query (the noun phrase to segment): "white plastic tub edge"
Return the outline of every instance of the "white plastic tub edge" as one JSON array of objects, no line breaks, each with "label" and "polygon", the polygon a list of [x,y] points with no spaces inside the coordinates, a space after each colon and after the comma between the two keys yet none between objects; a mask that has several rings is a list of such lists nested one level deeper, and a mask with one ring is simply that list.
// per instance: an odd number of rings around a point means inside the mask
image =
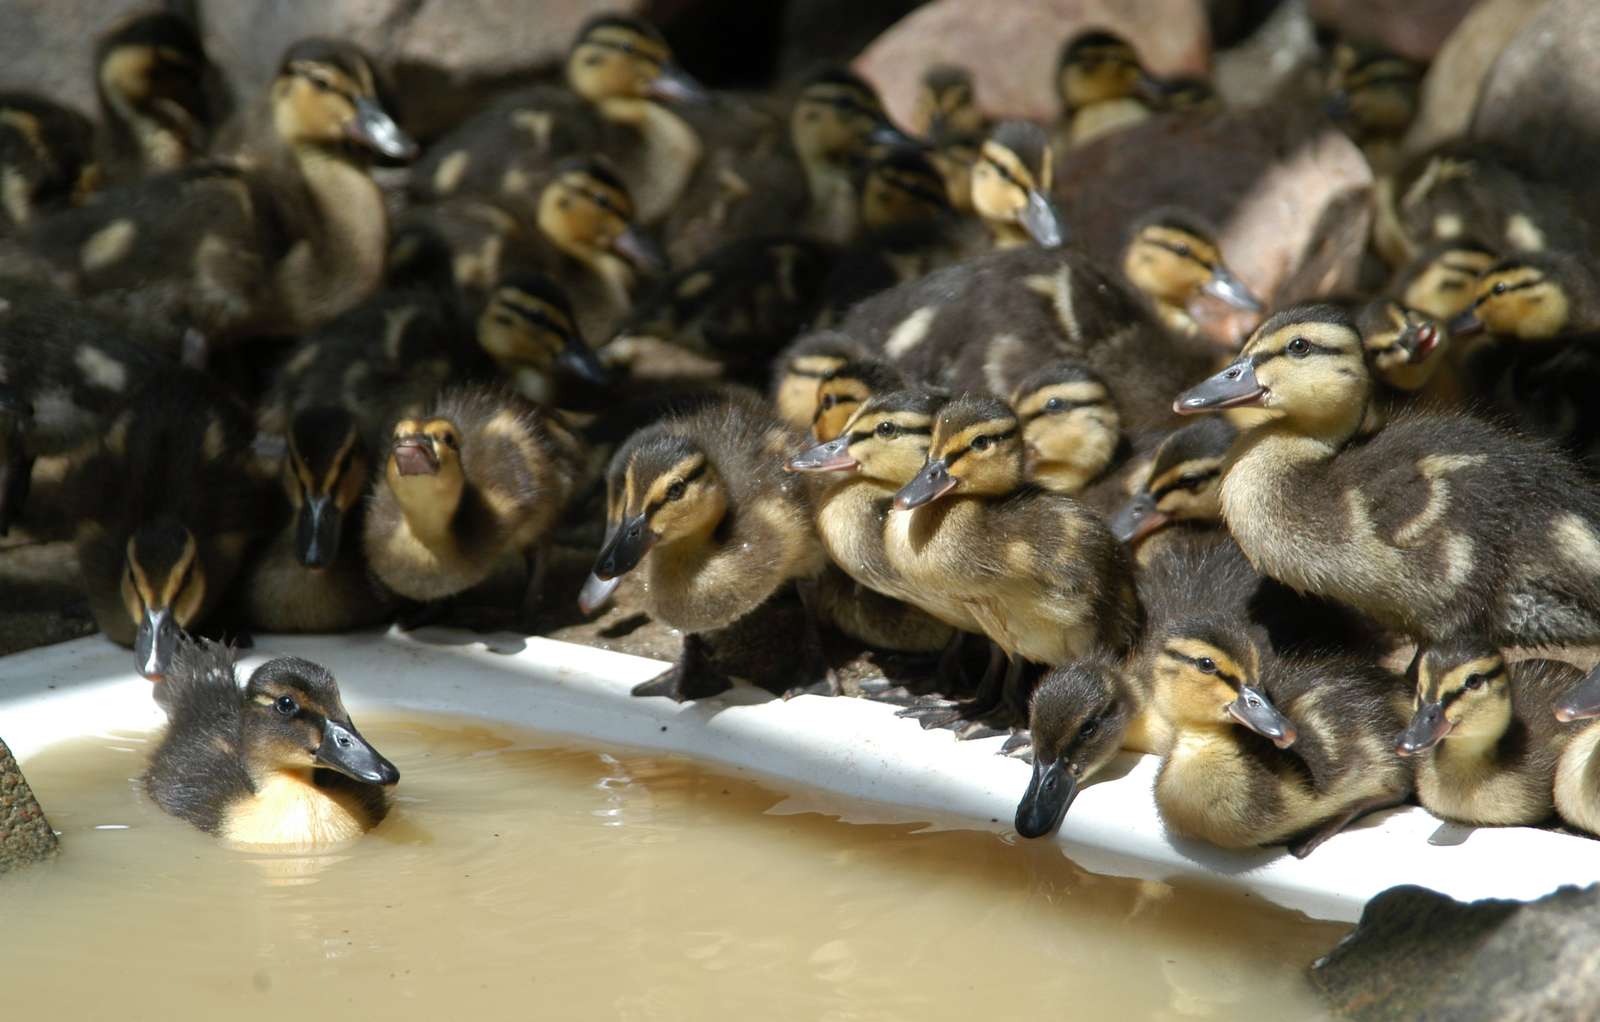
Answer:
[{"label": "white plastic tub edge", "polygon": [[[894,819],[1007,832],[1030,770],[1023,762],[995,755],[1001,739],[965,742],[896,717],[891,707],[859,699],[800,697],[786,702],[742,687],[715,699],[681,705],[662,699],[633,699],[629,689],[665,668],[659,661],[544,639],[497,638],[430,629],[413,635],[366,633],[338,636],[260,636],[242,671],[273,655],[292,653],[332,668],[358,726],[363,713],[386,708],[468,715],[590,741],[685,754],[720,766],[877,803]],[[1080,793],[1055,841],[1070,858],[1090,871],[1152,880],[1199,879],[1234,887],[1316,918],[1354,922],[1368,898],[1394,884],[1421,884],[1466,901],[1489,897],[1532,899],[1564,885],[1600,882],[1600,847],[1587,839],[1524,828],[1470,830],[1448,826],[1416,807],[1383,813],[1330,840],[1304,861],[1276,849],[1238,854],[1168,838],[1155,810],[1151,793],[1155,758],[1128,754]],[[132,672],[129,652],[95,637],[0,658],[0,732],[22,764],[46,745],[78,735],[154,727],[163,722],[145,681]]]}]

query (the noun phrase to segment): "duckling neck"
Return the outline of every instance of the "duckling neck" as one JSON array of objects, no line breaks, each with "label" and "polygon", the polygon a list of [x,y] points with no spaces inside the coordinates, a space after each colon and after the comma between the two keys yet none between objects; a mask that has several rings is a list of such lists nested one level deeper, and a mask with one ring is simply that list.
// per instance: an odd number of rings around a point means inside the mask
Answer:
[{"label": "duckling neck", "polygon": [[993,244],[996,249],[1002,249],[1022,246],[1030,243],[1031,239],[1022,226],[1016,223],[986,219],[985,222],[993,237]]},{"label": "duckling neck", "polygon": [[810,200],[809,218],[812,233],[824,240],[836,243],[845,243],[853,238],[858,228],[859,216],[857,195],[847,170],[840,164],[826,158],[814,157],[803,161]]},{"label": "duckling neck", "polygon": [[1199,333],[1198,325],[1183,303],[1174,301],[1167,297],[1152,295],[1152,300],[1159,318],[1169,330],[1184,336],[1193,336]]},{"label": "duckling neck", "polygon": [[1436,755],[1441,765],[1458,767],[1489,762],[1496,758],[1498,747],[1505,734],[1505,727],[1478,729],[1470,733],[1453,733],[1440,743]]},{"label": "duckling neck", "polygon": [[628,125],[639,131],[643,148],[638,157],[643,171],[627,183],[640,222],[652,223],[663,218],[681,196],[702,159],[703,145],[696,131],[680,116],[661,104],[637,98],[614,98],[599,102],[598,108],[602,117],[615,123]]},{"label": "duckling neck", "polygon": [[393,490],[410,531],[426,546],[436,547],[453,541],[453,525],[461,502],[463,486],[460,478],[449,478],[442,475],[432,476],[400,476],[391,480]]},{"label": "duckling neck", "polygon": [[278,272],[281,297],[297,323],[314,324],[335,316],[368,295],[381,280],[388,235],[387,214],[380,191],[365,169],[340,156],[318,147],[302,146],[293,154],[313,206],[306,236],[295,246]]},{"label": "duckling neck", "polygon": [[252,773],[253,796],[234,806],[223,821],[221,832],[226,841],[243,846],[276,846],[310,848],[341,843],[359,836],[374,822],[356,795],[345,786],[325,787],[317,785],[313,768],[286,768]]}]

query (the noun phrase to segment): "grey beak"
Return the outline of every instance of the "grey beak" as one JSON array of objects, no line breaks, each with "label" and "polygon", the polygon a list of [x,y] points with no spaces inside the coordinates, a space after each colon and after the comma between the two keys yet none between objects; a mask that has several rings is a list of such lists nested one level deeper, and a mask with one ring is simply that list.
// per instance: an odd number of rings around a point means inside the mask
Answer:
[{"label": "grey beak", "polygon": [[1260,312],[1264,309],[1262,302],[1224,265],[1219,263],[1214,267],[1211,275],[1202,286],[1202,292],[1215,297],[1235,308],[1252,312]]},{"label": "grey beak", "polygon": [[1053,202],[1038,190],[1029,189],[1026,203],[1021,215],[1022,225],[1037,244],[1045,248],[1059,247],[1064,243],[1066,231],[1063,219]]},{"label": "grey beak", "polygon": [[1032,839],[1046,836],[1059,826],[1078,793],[1079,785],[1077,776],[1060,760],[1046,765],[1041,758],[1036,758],[1030,783],[1017,809],[1014,824],[1019,836]]},{"label": "grey beak", "polygon": [[135,637],[135,655],[137,668],[144,677],[153,681],[159,681],[169,669],[179,636],[179,630],[170,608],[147,609]]},{"label": "grey beak", "polygon": [[325,721],[322,741],[315,754],[315,762],[359,781],[386,786],[396,784],[400,778],[399,770],[363,738],[353,725],[341,724],[330,719]]},{"label": "grey beak", "polygon": [[382,107],[370,99],[359,96],[355,101],[356,117],[350,126],[349,133],[354,140],[381,155],[393,159],[408,161],[414,159],[420,151],[417,143],[406,134]]}]

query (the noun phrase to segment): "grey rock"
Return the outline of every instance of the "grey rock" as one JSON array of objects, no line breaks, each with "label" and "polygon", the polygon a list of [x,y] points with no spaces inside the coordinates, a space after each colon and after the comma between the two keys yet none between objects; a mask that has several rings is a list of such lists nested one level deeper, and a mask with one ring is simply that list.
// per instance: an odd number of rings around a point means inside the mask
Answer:
[{"label": "grey rock", "polygon": [[152,6],[147,0],[0,0],[0,84],[1,89],[19,89],[39,93],[87,113],[96,110],[93,69],[93,51],[99,35],[127,13],[145,10]]},{"label": "grey rock", "polygon": [[57,851],[58,840],[6,744],[0,738],[0,875],[49,857]]},{"label": "grey rock", "polygon": [[1600,1018],[1600,884],[1585,888],[1565,887],[1537,901],[1485,900],[1466,904],[1421,887],[1403,886],[1385,891],[1369,902],[1356,929],[1312,968],[1312,981],[1338,1017],[1363,1022],[1525,1022]]}]

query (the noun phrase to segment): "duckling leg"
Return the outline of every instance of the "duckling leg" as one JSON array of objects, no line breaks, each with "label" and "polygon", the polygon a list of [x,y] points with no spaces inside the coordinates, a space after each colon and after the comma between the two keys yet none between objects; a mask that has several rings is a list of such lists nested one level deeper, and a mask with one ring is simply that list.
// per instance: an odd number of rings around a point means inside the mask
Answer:
[{"label": "duckling leg", "polygon": [[1001,747],[998,754],[1013,758],[1019,758],[1031,763],[1033,758],[1033,752],[1031,734],[1028,730],[1020,729],[1013,732],[1011,736]]},{"label": "duckling leg", "polygon": [[703,640],[696,634],[685,635],[683,650],[677,663],[671,668],[651,680],[635,686],[631,694],[636,697],[662,696],[681,702],[714,696],[732,687],[732,681],[711,664]]},{"label": "duckling leg", "polygon": [[20,451],[13,451],[11,457],[0,462],[0,537],[6,536],[12,524],[20,522],[29,492],[34,458]]},{"label": "duckling leg", "polygon": [[1356,803],[1343,813],[1319,827],[1302,839],[1289,845],[1288,849],[1295,858],[1304,858],[1327,840],[1367,814],[1404,804],[1411,795],[1409,788],[1397,794],[1380,795]]},{"label": "duckling leg", "polygon": [[816,584],[814,580],[806,579],[795,582],[795,587],[802,606],[805,624],[805,640],[808,658],[822,676],[821,680],[805,685],[794,686],[782,693],[785,700],[801,694],[811,694],[831,697],[841,694],[842,686],[835,670],[827,658],[821,635],[816,612]]},{"label": "duckling leg", "polygon": [[521,616],[524,629],[530,632],[536,631],[535,626],[542,608],[548,563],[548,542],[541,542],[523,553],[527,573],[527,581],[521,608]]},{"label": "duckling leg", "polygon": [[932,698],[923,701],[918,705],[899,711],[897,715],[918,720],[924,729],[947,727],[959,721],[987,714],[1000,703],[1005,687],[1005,679],[1011,671],[1002,672],[1000,664],[1005,655],[999,647],[991,642],[989,662],[974,699],[963,702]]},{"label": "duckling leg", "polygon": [[[950,640],[941,651],[933,681],[934,692],[952,691],[963,678],[961,653],[966,633],[955,629]],[[906,686],[891,684],[886,677],[859,683],[859,687],[863,695],[875,700],[905,707],[920,705],[922,697],[913,694]]]}]

